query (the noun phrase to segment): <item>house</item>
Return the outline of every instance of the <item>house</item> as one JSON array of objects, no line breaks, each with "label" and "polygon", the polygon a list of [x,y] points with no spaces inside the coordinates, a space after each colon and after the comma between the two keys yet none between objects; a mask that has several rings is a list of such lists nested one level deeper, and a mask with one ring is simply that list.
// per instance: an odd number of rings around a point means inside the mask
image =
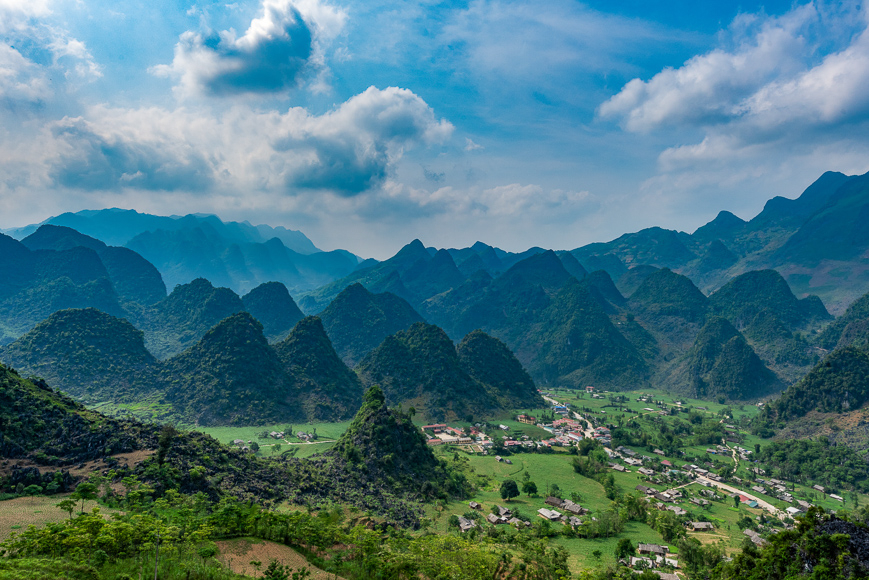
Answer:
[{"label": "house", "polygon": [[786,512],[789,516],[794,517],[802,513],[802,510],[799,508],[791,506],[791,507],[786,508]]},{"label": "house", "polygon": [[710,531],[714,530],[713,524],[709,522],[688,522],[688,526],[691,531],[697,532],[706,531]]},{"label": "house", "polygon": [[624,459],[624,462],[632,466],[640,466],[643,464],[642,460],[631,458],[629,457]]},{"label": "house", "polygon": [[673,467],[671,462],[667,460],[662,460],[660,464],[666,467]]},{"label": "house", "polygon": [[709,505],[710,502],[707,500],[699,498],[691,498],[690,502],[695,504],[699,506],[704,506]]},{"label": "house", "polygon": [[655,449],[654,448],[653,453],[658,455],[663,456],[665,455],[664,451],[663,451],[659,449]]},{"label": "house", "polygon": [[645,554],[659,556],[657,555],[664,556],[669,552],[669,546],[664,545],[650,544],[640,543],[637,547],[637,552],[641,554]]},{"label": "house", "polygon": [[517,528],[522,527],[530,527],[532,522],[528,521],[524,521],[514,517],[508,520],[507,523]]},{"label": "house", "polygon": [[518,416],[517,417],[517,421],[521,423],[528,424],[532,424],[532,425],[536,423],[536,419],[532,416],[528,416],[528,415],[523,414]]},{"label": "house", "polygon": [[481,510],[482,508],[481,504],[478,503],[478,502],[473,501],[469,502],[469,507],[472,509],[477,510]]},{"label": "house", "polygon": [[564,503],[562,499],[552,496],[548,496],[550,497],[547,497],[544,503],[555,507],[561,507],[563,503]]},{"label": "house", "polygon": [[824,491],[825,493],[825,489],[823,486],[819,485],[813,485],[812,488],[823,493]]},{"label": "house", "polygon": [[578,527],[582,524],[582,520],[575,516],[571,516],[568,518],[567,525],[568,525],[574,528]]},{"label": "house", "polygon": [[759,486],[752,486],[751,489],[756,492],[758,493],[762,493],[762,494],[766,493],[765,489],[763,487]]},{"label": "house", "polygon": [[550,521],[557,521],[562,518],[562,514],[554,510],[550,510],[546,508],[542,508],[537,511],[539,516]]},{"label": "house", "polygon": [[508,519],[514,516],[511,510],[502,506],[496,506],[498,511],[498,516],[504,518]]},{"label": "house", "polygon": [[750,508],[758,508],[759,506],[758,502],[756,500],[752,500],[746,503],[746,505]]},{"label": "house", "polygon": [[622,465],[613,463],[609,463],[609,465],[612,469],[617,471],[620,472],[625,472],[626,468]]},{"label": "house", "polygon": [[803,508],[803,511],[807,511],[811,506],[811,504],[803,500],[797,500],[797,504],[802,508]]},{"label": "house", "polygon": [[836,500],[841,501],[839,502],[844,502],[844,498],[836,494],[829,494],[829,497]]},{"label": "house", "polygon": [[747,529],[742,533],[750,538],[753,543],[758,546],[762,546],[767,542],[762,539],[758,533],[751,529]]},{"label": "house", "polygon": [[650,488],[646,486],[641,485],[636,485],[635,490],[642,492],[640,493],[648,494]]},{"label": "house", "polygon": [[578,504],[570,500],[566,500],[562,503],[561,508],[563,509],[577,515],[582,515],[589,511]]},{"label": "house", "polygon": [[650,476],[654,475],[655,472],[648,468],[642,467],[638,469],[638,473],[639,473],[646,476]]},{"label": "house", "polygon": [[680,507],[675,505],[670,505],[672,506],[667,506],[667,510],[674,512],[677,516],[682,516],[687,515],[687,511]]},{"label": "house", "polygon": [[232,445],[236,446],[240,446],[240,447],[245,445],[245,441],[240,439],[236,439],[232,441]]},{"label": "house", "polygon": [[477,527],[476,521],[459,516],[458,521],[459,519],[459,527],[461,532],[463,533]]},{"label": "house", "polygon": [[506,521],[494,514],[491,513],[486,515],[486,520],[493,525],[497,525],[501,524],[506,523]]},{"label": "house", "polygon": [[657,575],[663,580],[682,580],[675,574],[671,573],[667,573],[656,570],[652,570],[653,573]]},{"label": "house", "polygon": [[634,556],[629,560],[631,560],[630,564],[632,568],[638,568],[638,567],[647,569],[655,567],[655,562],[649,558],[643,557],[638,557]]}]

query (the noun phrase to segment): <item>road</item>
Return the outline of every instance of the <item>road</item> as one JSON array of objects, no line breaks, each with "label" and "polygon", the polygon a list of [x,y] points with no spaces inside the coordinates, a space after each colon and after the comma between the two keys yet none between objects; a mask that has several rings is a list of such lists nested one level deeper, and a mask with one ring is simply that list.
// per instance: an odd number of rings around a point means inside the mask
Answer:
[{"label": "road", "polygon": [[696,482],[700,483],[704,482],[710,486],[716,487],[732,493],[736,493],[746,497],[757,502],[759,506],[777,517],[781,512],[774,506],[766,501],[744,491],[729,485],[711,480],[702,476],[697,476]]}]

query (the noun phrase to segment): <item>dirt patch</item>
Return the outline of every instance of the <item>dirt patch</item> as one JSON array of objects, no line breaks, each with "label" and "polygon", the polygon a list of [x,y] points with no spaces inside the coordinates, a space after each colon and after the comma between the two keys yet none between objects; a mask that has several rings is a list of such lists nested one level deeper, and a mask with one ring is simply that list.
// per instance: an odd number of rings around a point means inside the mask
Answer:
[{"label": "dirt patch", "polygon": [[[236,573],[258,578],[263,576],[263,572],[271,560],[276,560],[283,565],[296,569],[307,567],[311,573],[311,580],[343,580],[343,579],[313,566],[299,553],[287,546],[268,541],[251,539],[236,539],[216,542],[220,553],[218,557],[222,563]],[[251,562],[253,561],[262,562],[258,570]]]},{"label": "dirt patch", "polygon": [[[69,514],[55,505],[70,495],[68,494],[57,494],[52,496],[20,497],[0,502],[0,542],[4,541],[10,537],[12,533],[20,533],[26,531],[31,524],[40,527],[48,523],[59,522],[69,518]],[[100,506],[101,513],[107,518],[117,511]],[[87,501],[84,508],[89,512],[97,504],[92,501]],[[80,508],[81,502],[77,502],[76,511]]]},{"label": "dirt patch", "polygon": [[[64,466],[44,465],[25,459],[11,459],[0,462],[0,477],[7,476],[12,472],[13,467],[25,468],[34,467],[38,469],[40,473],[53,472],[61,470],[68,471],[74,478],[80,478],[96,471],[103,471],[109,468],[103,459],[94,460],[81,464]],[[117,454],[110,457],[118,460],[119,464],[133,467],[155,454],[156,450],[142,450],[128,453]]]}]

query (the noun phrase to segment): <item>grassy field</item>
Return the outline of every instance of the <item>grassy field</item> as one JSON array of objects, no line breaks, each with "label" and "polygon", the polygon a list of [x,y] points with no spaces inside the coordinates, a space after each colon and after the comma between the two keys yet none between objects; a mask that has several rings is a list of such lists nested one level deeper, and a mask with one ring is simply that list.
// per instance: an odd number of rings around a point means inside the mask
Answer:
[{"label": "grassy field", "polygon": [[[25,531],[30,525],[40,527],[48,523],[58,522],[68,518],[69,514],[55,506],[62,500],[66,498],[71,494],[59,494],[51,496],[19,497],[0,502],[0,542],[4,541],[9,538],[12,533]],[[107,516],[115,511],[100,505],[100,511]],[[94,501],[85,502],[85,510],[90,510],[97,505]],[[76,510],[80,509],[81,504],[78,502]]]}]

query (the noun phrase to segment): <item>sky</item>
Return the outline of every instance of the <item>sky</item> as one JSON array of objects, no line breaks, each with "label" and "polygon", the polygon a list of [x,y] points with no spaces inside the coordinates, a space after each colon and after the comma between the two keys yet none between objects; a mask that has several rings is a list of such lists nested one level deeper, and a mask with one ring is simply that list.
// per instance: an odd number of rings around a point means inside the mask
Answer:
[{"label": "sky", "polygon": [[750,220],[772,196],[795,197],[826,170],[858,175],[869,171],[869,9],[858,2],[702,2],[445,0],[254,0],[248,1],[0,0],[0,229],[30,224],[67,211],[120,207],[162,215],[203,213],[302,230],[322,249],[345,248],[365,257],[386,258],[415,237],[435,247],[466,247],[478,240],[516,252],[535,246],[567,250],[654,225],[691,232],[725,209]]}]

